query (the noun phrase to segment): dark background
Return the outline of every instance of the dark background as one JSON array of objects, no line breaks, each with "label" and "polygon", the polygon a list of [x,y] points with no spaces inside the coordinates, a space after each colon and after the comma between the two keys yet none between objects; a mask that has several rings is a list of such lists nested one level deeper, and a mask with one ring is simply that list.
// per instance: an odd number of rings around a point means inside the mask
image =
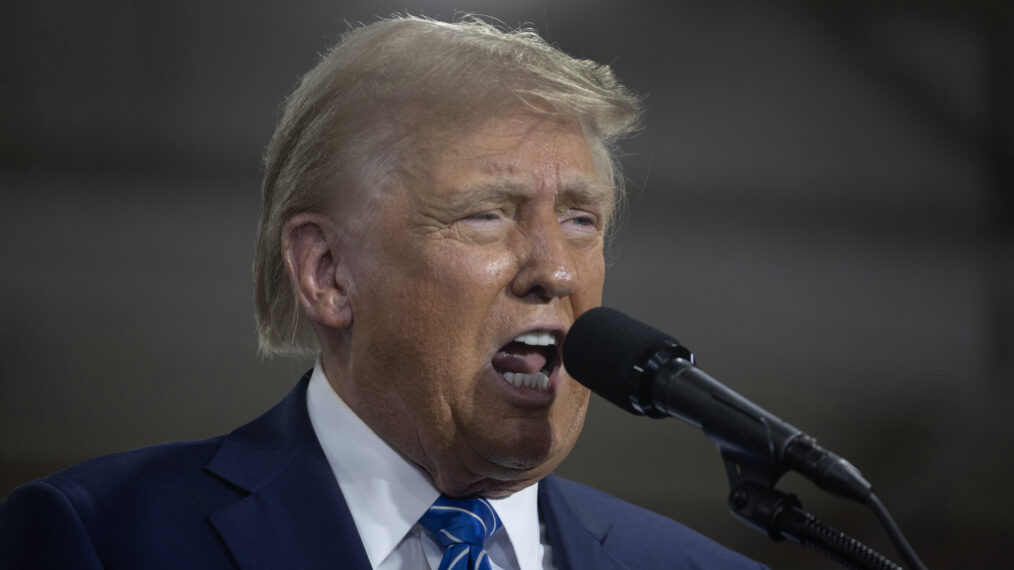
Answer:
[{"label": "dark background", "polygon": [[[258,202],[261,151],[270,136],[282,98],[347,24],[405,10],[446,19],[460,9],[492,15],[511,25],[528,22],[569,53],[611,63],[622,80],[648,98],[647,131],[625,146],[631,210],[611,250],[605,302],[674,334],[695,350],[704,369],[862,467],[930,568],[1001,567],[1012,558],[1010,409],[1014,401],[1014,251],[1013,239],[1014,21],[1010,2],[804,2],[662,1],[627,3],[552,0],[503,2],[88,2],[16,0],[0,7],[0,371],[0,496],[22,482],[92,456],[160,442],[216,435],[254,417],[285,393],[310,363],[256,355],[250,270]],[[798,545],[774,543],[734,521],[727,512],[725,474],[716,451],[698,431],[676,420],[635,418],[595,400],[585,435],[559,472],[673,517],[777,568],[836,568]],[[781,483],[820,517],[897,558],[872,514],[790,476]]]}]

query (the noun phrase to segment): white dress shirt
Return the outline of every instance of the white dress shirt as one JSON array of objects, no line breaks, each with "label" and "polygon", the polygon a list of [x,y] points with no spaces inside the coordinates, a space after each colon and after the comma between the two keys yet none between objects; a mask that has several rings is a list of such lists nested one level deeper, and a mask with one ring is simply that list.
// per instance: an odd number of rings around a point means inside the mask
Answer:
[{"label": "white dress shirt", "polygon": [[[405,459],[370,429],[333,390],[318,361],[313,371],[307,391],[307,404],[311,423],[347,503],[372,567],[376,570],[436,570],[444,550],[417,521],[440,495],[425,472]],[[493,570],[545,570],[554,568],[550,546],[538,512],[537,483],[504,499],[490,500],[503,524],[485,545]]]}]

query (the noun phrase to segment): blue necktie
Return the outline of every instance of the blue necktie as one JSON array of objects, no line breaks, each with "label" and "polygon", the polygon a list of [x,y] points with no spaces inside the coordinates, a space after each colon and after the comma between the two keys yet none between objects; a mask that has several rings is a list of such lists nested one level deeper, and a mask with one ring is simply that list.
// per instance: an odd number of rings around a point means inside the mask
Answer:
[{"label": "blue necktie", "polygon": [[479,498],[455,499],[442,495],[418,521],[430,531],[445,550],[438,570],[492,570],[485,548],[485,544],[492,535],[501,525],[499,519],[488,500]]}]

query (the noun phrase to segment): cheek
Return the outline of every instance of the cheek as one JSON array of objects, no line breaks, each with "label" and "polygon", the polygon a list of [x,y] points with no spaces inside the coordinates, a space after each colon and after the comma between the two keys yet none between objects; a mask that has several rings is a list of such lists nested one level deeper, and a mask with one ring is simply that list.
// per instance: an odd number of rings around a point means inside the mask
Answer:
[{"label": "cheek", "polygon": [[431,268],[436,277],[447,276],[477,285],[501,282],[511,274],[516,264],[516,258],[510,245],[504,242],[494,245],[479,246],[462,243],[451,240],[442,240],[420,250],[414,259],[421,268]]},{"label": "cheek", "polygon": [[579,302],[595,306],[601,302],[605,276],[605,266],[604,257],[600,248],[595,251],[581,257],[577,263],[575,295],[579,297]]},{"label": "cheek", "polygon": [[376,327],[381,332],[388,331],[389,352],[398,351],[415,359],[420,370],[436,368],[447,370],[460,366],[475,367],[474,358],[488,353],[491,332],[495,331],[500,319],[500,300],[513,275],[516,264],[513,256],[503,252],[479,252],[458,246],[428,250],[421,248],[408,255],[401,256],[395,264],[387,265],[399,269],[379,274],[368,294],[374,302],[370,311],[387,326]]},{"label": "cheek", "polygon": [[561,396],[554,410],[555,416],[554,421],[560,436],[566,440],[571,437],[575,438],[580,431],[586,411],[590,395],[590,391],[571,377],[566,377],[566,387],[560,390]]},{"label": "cheek", "polygon": [[463,320],[491,317],[499,298],[508,287],[516,272],[516,258],[507,251],[479,251],[465,247],[452,247],[427,255],[421,255],[410,262],[417,266],[413,273],[413,289],[407,292],[428,305],[429,309],[453,310]]},{"label": "cheek", "polygon": [[483,272],[487,281],[491,283],[503,283],[509,281],[513,275],[515,265],[516,265],[514,257],[507,254],[489,256],[480,262],[483,267]]}]

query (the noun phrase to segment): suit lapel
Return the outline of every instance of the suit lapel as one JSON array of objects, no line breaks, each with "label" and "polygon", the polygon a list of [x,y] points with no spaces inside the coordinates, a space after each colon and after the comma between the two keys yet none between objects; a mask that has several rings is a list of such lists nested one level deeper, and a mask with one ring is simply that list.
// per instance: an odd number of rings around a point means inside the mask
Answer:
[{"label": "suit lapel", "polygon": [[368,570],[370,565],[347,506],[311,426],[306,408],[307,374],[285,399],[264,415],[227,436],[205,469],[248,495],[213,512],[208,518],[230,551],[239,568],[246,570],[269,568],[333,569],[337,567]]},{"label": "suit lapel", "polygon": [[[370,565],[347,505],[313,431],[306,408],[307,374],[285,399],[261,417],[229,434],[205,469],[245,495],[237,501],[223,506],[208,517],[241,570],[277,568],[370,570]],[[627,569],[602,546],[612,525],[580,502],[571,501],[554,476],[550,475],[541,481],[539,487],[539,506],[546,524],[557,567],[561,570],[622,570]]]},{"label": "suit lapel", "polygon": [[599,517],[596,513],[570,501],[554,476],[550,474],[539,483],[539,506],[545,521],[556,564],[559,570],[618,570],[627,568],[602,546],[612,523]]}]

